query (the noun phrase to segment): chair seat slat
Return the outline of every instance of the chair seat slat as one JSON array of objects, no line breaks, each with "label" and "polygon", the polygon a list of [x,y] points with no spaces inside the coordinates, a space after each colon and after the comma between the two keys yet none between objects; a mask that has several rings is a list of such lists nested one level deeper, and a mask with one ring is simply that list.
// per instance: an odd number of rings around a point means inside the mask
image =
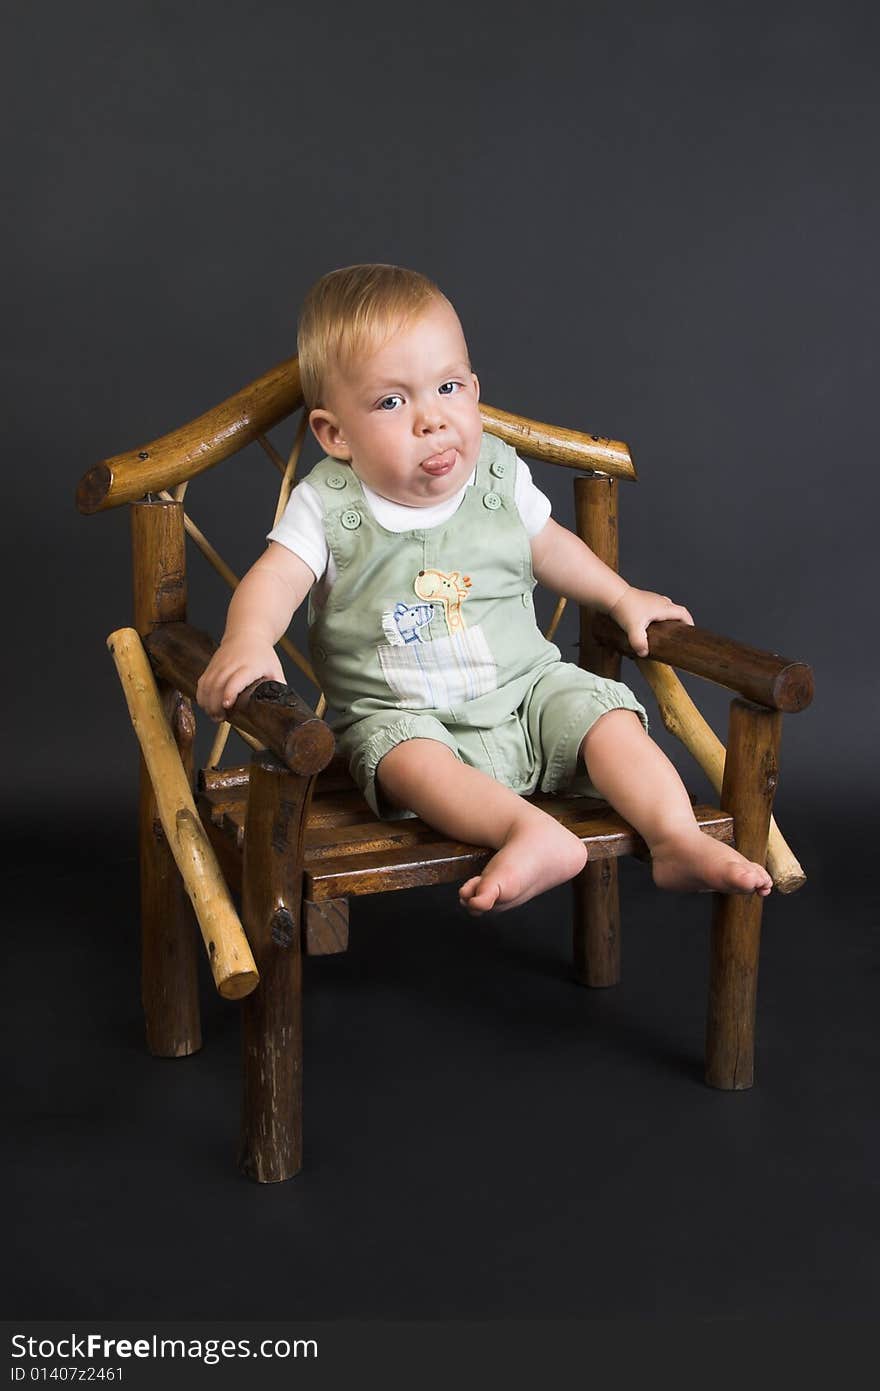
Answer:
[{"label": "chair seat slat", "polygon": [[[447,840],[418,818],[382,821],[372,817],[358,792],[328,794],[324,811],[310,813],[305,836],[305,896],[313,902],[460,880],[481,867],[491,857],[492,850]],[[538,796],[527,800],[544,808],[588,846],[592,861],[630,854],[646,859],[646,846],[633,829],[607,805],[590,798]],[[199,802],[204,818],[240,849],[243,844],[246,812],[245,788],[203,793]],[[702,831],[728,843],[733,843],[733,817],[711,806],[697,805],[692,809]]]}]

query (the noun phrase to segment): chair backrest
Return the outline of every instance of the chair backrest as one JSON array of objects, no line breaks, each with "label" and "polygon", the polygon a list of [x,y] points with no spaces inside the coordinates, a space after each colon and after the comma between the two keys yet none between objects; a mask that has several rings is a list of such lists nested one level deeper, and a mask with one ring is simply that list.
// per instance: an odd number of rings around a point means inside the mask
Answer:
[{"label": "chair backrest", "polygon": [[[79,511],[88,515],[179,486],[244,448],[304,406],[296,356],[283,361],[210,410],[177,429],[148,444],[108,458],[90,469],[80,481],[76,498]],[[601,436],[557,427],[479,403],[485,428],[529,457],[614,478],[635,479],[636,475],[627,445]]]}]

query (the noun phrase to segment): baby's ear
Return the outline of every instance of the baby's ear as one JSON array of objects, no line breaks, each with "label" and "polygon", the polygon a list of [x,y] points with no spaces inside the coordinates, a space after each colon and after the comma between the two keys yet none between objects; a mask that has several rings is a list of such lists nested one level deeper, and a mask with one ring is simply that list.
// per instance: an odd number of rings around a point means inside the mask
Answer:
[{"label": "baby's ear", "polygon": [[339,421],[333,413],[322,408],[316,408],[309,413],[309,424],[319,444],[326,454],[343,461],[351,461],[351,451],[346,441]]}]

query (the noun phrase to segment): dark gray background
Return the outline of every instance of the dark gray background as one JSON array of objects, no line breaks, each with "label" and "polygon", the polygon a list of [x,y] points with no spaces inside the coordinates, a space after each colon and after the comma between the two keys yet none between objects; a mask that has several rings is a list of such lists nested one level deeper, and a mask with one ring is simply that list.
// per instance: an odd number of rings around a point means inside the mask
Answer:
[{"label": "dark gray background", "polygon": [[[870,5],[768,6],[750,20],[739,5],[511,5],[501,22],[489,8],[452,6],[417,15],[411,6],[87,4],[36,6],[20,15],[8,63],[13,250],[7,258],[9,571],[25,578],[13,607],[19,671],[64,670],[64,718],[54,683],[17,681],[11,694],[12,776],[36,794],[87,772],[92,788],[122,789],[129,778],[126,720],[102,638],[130,619],[125,512],[81,519],[72,508],[74,484],[90,464],[180,424],[294,351],[297,310],[307,286],[328,268],[358,260],[397,260],[433,275],[458,307],[488,402],[627,441],[641,482],[622,486],[622,572],[633,582],[675,596],[707,627],[814,664],[818,695],[813,709],[785,725],[782,790],[873,783],[865,748],[877,669],[873,638],[873,381],[876,369],[877,122],[876,21]],[[257,450],[194,485],[191,510],[241,571],[258,552],[271,517],[272,471]],[[192,617],[220,634],[227,593],[194,557]],[[566,475],[547,482],[561,519],[571,491]],[[726,707],[707,687],[708,710],[724,721]]]},{"label": "dark gray background", "polygon": [[[610,4],[477,6],[95,3],[22,8],[3,55],[9,247],[4,258],[8,619],[12,629],[4,763],[21,898],[10,947],[19,954],[18,1039],[51,1020],[26,1063],[17,1045],[24,1220],[87,1243],[86,1268],[70,1274],[33,1243],[16,1307],[23,1314],[432,1317],[717,1315],[874,1307],[878,1243],[864,1212],[876,1190],[866,1139],[876,1055],[876,954],[866,841],[876,779],[875,496],[878,25],[873,5]],[[487,402],[629,442],[641,481],[621,487],[622,573],[687,605],[701,625],[813,664],[816,703],[784,724],[777,816],[811,878],[801,895],[767,904],[769,955],[762,986],[767,1091],[725,1099],[698,1088],[706,900],[657,899],[639,866],[626,868],[646,924],[630,996],[576,995],[559,1043],[554,1002],[520,997],[500,1014],[481,996],[499,945],[508,974],[538,963],[538,992],[555,985],[567,949],[563,890],[506,918],[487,938],[451,920],[452,897],[429,900],[421,918],[437,983],[425,999],[407,993],[424,961],[404,927],[370,906],[376,938],[337,963],[311,963],[310,1082],[313,1177],[258,1194],[242,1181],[226,1247],[203,1203],[234,1185],[235,1016],[205,996],[216,1052],[178,1067],[141,1060],[134,957],[134,742],[104,638],[131,616],[126,511],[82,519],[73,509],[76,481],[93,462],[180,425],[294,351],[297,310],[308,284],[331,267],[372,258],[413,265],[434,277],[458,307]],[[271,520],[273,472],[255,450],[192,485],[191,512],[240,572],[256,557]],[[237,1261],[290,1219],[284,1238],[301,1256],[294,1284],[241,1283]],[[219,636],[228,594],[193,556],[190,617]],[[609,1043],[582,1093],[569,1047],[594,1014]],[[561,1122],[581,1095],[614,1145],[608,1154]],[[608,1278],[584,1287],[565,1264],[591,1236]],[[717,687],[687,683],[723,738],[728,698]],[[755,1189],[721,1219],[712,1174],[738,1192],[742,1159]],[[374,1089],[402,1060],[413,1049],[406,1100]],[[200,1267],[201,1291],[168,1255],[182,1239]],[[451,1057],[469,1095],[458,1111],[442,1082]],[[624,666],[664,746],[674,750],[633,667]],[[528,1068],[523,1094],[490,1073],[512,1061]],[[571,479],[541,475],[562,521]],[[709,792],[701,773],[674,754],[693,791]],[[600,1213],[579,1205],[615,1176]],[[363,1059],[395,1020],[375,1072]],[[73,1216],[88,1196],[99,1225]],[[418,1262],[405,1243],[422,1220]],[[584,1152],[599,1166],[584,1187]]]}]

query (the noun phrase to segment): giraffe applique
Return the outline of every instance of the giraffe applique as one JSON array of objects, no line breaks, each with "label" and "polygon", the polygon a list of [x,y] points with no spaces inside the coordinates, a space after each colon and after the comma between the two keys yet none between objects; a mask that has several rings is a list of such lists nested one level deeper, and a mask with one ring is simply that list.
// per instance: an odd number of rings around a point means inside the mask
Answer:
[{"label": "giraffe applique", "polygon": [[[497,689],[497,665],[479,621],[467,627],[462,614],[462,606],[471,591],[472,579],[458,571],[445,572],[435,569],[425,569],[418,572],[412,584],[419,603],[397,602],[382,613],[382,626],[386,642],[379,645],[377,652],[381,670],[400,707],[420,709],[451,709]],[[440,637],[430,634],[430,617],[439,618],[441,609],[447,632]]]},{"label": "giraffe applique", "polygon": [[447,573],[434,569],[421,570],[414,582],[414,589],[418,597],[424,601],[442,605],[448,633],[452,636],[467,630],[461,611],[463,601],[467,598],[471,583],[470,576],[463,576],[457,571]]}]

